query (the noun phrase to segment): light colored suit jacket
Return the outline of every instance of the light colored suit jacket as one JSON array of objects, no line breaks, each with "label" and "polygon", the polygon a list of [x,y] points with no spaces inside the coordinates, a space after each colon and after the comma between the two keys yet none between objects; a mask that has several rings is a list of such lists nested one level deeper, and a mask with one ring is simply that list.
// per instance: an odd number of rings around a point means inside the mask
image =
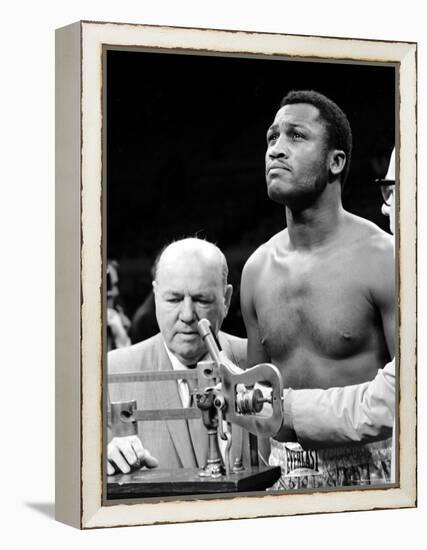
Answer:
[{"label": "light colored suit jacket", "polygon": [[312,389],[302,390],[286,390],[284,401],[285,423],[295,430],[299,443],[305,448],[318,448],[353,444],[359,442],[367,443],[389,438],[392,434],[395,412],[395,359],[379,370],[376,376],[372,381],[357,385],[321,390]]},{"label": "light colored suit jacket", "polygon": [[[191,434],[186,419],[175,420],[138,422],[138,434],[143,444],[160,462],[159,467],[170,469],[204,467],[206,458],[204,449]],[[114,350],[108,353],[108,374],[148,371],[169,371],[173,370],[171,363],[166,351],[163,338],[160,333],[153,337],[131,346]],[[182,404],[176,380],[155,382],[122,382],[109,384],[109,398],[111,402],[136,399],[138,409],[181,408]],[[245,369],[246,345],[246,340],[220,332],[219,339],[221,347],[232,362]]]}]

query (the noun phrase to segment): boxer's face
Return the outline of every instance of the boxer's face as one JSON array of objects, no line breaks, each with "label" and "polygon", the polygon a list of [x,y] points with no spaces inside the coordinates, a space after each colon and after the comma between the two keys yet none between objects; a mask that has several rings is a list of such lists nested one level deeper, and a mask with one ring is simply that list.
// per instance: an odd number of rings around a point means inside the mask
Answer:
[{"label": "boxer's face", "polygon": [[265,160],[267,189],[269,197],[275,201],[293,207],[302,206],[320,194],[326,186],[328,179],[328,165],[329,153],[327,145],[327,129],[320,116],[319,110],[311,104],[300,103],[287,105],[281,108],[277,113],[273,123],[267,133],[267,148]]},{"label": "boxer's face", "polygon": [[210,261],[193,254],[187,254],[182,256],[164,260],[160,263],[154,288],[157,320],[168,349],[173,352],[184,365],[194,364],[206,354],[206,348],[197,331],[197,322],[202,318],[206,318],[210,321],[213,331],[217,334],[228,311],[232,290],[230,284],[224,288],[220,263]]}]

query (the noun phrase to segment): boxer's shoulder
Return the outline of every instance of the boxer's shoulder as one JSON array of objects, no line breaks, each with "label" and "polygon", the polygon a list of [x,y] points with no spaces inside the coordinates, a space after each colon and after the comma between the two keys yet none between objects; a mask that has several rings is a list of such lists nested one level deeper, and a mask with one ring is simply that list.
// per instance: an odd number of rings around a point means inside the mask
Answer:
[{"label": "boxer's shoulder", "polygon": [[284,250],[288,245],[289,241],[288,230],[284,229],[274,235],[266,242],[260,246],[254,251],[245,264],[244,269],[247,273],[258,272],[261,268],[265,266],[267,259],[279,249]]},{"label": "boxer's shoulder", "polygon": [[393,249],[394,237],[379,227],[374,223],[368,220],[355,215],[349,214],[348,217],[348,221],[349,233],[351,233],[355,242],[363,241],[363,246],[368,246],[384,248],[387,250]]},{"label": "boxer's shoulder", "polygon": [[[347,248],[347,254],[356,261],[352,263],[349,260],[348,265],[352,265],[352,270],[370,287],[384,286],[387,282],[393,285],[394,267],[395,263],[394,246],[394,237],[381,229],[376,225],[369,221],[356,216],[352,216]],[[353,266],[356,262],[356,268]]]}]

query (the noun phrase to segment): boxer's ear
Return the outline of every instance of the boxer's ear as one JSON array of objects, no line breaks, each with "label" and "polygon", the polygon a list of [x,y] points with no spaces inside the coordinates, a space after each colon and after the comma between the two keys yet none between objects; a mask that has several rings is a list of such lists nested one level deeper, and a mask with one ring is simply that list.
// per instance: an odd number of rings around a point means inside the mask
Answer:
[{"label": "boxer's ear", "polygon": [[344,151],[340,150],[334,150],[330,153],[329,160],[329,169],[332,175],[335,177],[339,176],[343,171],[346,164],[346,155]]}]

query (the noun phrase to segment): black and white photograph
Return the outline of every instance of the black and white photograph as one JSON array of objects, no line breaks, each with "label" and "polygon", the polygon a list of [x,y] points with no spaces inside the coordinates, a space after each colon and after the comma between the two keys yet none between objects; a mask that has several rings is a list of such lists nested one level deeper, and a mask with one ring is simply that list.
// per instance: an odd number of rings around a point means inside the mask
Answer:
[{"label": "black and white photograph", "polygon": [[395,175],[399,156],[398,77],[396,64],[271,56],[110,47],[103,50],[103,144],[104,388],[104,438],[103,457],[105,502],[218,496],[307,493],[322,491],[389,488],[398,485],[397,347],[398,329],[395,202],[399,184]]},{"label": "black and white photograph", "polygon": [[400,550],[423,539],[426,510],[426,339],[426,177],[426,31],[422,2],[268,1],[210,0],[100,0],[64,2],[2,2],[1,170],[2,298],[2,548],[82,549],[230,549]]},{"label": "black and white photograph", "polygon": [[123,547],[184,548],[300,547],[321,550],[373,548],[399,549],[422,539],[425,511],[425,332],[426,217],[425,152],[426,43],[422,3],[316,1],[253,3],[225,0],[46,2],[3,2],[2,63],[2,271],[2,510],[4,547],[119,549]]},{"label": "black and white photograph", "polygon": [[82,529],[412,507],[416,505],[416,60],[416,44],[263,33],[80,21],[56,31],[57,170],[56,311],[56,518]]}]

